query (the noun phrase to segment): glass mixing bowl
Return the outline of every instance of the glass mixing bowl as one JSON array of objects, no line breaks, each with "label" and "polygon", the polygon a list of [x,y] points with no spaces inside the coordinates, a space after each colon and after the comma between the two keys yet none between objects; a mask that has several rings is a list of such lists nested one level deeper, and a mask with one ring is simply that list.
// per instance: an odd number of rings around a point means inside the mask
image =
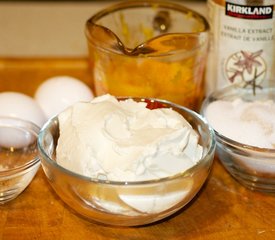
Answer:
[{"label": "glass mixing bowl", "polygon": [[[217,153],[220,160],[231,175],[242,184],[250,189],[267,192],[275,192],[275,149],[258,147],[246,144],[235,139],[230,138],[215,130],[215,126],[211,124],[215,131],[217,147]],[[274,101],[275,97],[275,87],[258,88],[253,93],[253,89],[245,88],[240,88],[234,85],[218,90],[217,90],[207,97],[203,103],[201,111],[202,115],[209,120],[207,113],[207,109],[211,103],[221,100],[230,101],[237,99],[241,99],[246,102],[261,101],[267,101],[271,100]],[[257,138],[257,134],[252,132],[250,134],[252,138]],[[244,129],[240,129],[240,133],[245,134]],[[221,112],[217,114],[225,114]]]},{"label": "glass mixing bowl", "polygon": [[202,117],[193,111],[167,101],[152,99],[134,98],[135,101],[146,101],[148,108],[171,108],[178,112],[190,123],[197,132],[199,136],[199,142],[203,148],[203,156],[197,164],[185,171],[169,177],[145,181],[133,182],[123,182],[95,179],[80,175],[66,169],[56,163],[56,149],[59,136],[59,124],[58,117],[54,117],[47,122],[42,129],[39,135],[38,146],[44,171],[52,187],[64,202],[81,215],[91,220],[110,225],[131,226],[142,225],[154,222],[169,216],[183,207],[196,195],[206,180],[212,165],[215,146],[214,135],[213,131]]}]

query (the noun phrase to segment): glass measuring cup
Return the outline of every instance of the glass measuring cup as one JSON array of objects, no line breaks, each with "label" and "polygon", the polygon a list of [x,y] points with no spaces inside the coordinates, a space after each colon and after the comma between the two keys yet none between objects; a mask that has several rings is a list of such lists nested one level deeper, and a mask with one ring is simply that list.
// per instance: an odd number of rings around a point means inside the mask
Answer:
[{"label": "glass measuring cup", "polygon": [[171,101],[196,110],[200,106],[204,93],[203,77],[208,47],[209,33],[209,25],[203,16],[179,4],[163,1],[127,1],[113,5],[95,14],[86,23],[86,35],[88,42],[90,60],[93,78],[95,95],[101,95],[107,93],[117,96],[152,97]]}]

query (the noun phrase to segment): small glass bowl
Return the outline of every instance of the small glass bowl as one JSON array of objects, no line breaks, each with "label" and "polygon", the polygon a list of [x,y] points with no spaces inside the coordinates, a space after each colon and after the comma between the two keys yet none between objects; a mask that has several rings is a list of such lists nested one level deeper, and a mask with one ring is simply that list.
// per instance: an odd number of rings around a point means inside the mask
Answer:
[{"label": "small glass bowl", "polygon": [[37,138],[40,128],[31,122],[20,119],[9,117],[0,117],[0,191],[0,205],[14,199],[29,185],[36,173],[40,165],[40,161],[37,152]]},{"label": "small glass bowl", "polygon": [[133,98],[136,101],[143,101],[147,102],[147,107],[152,109],[161,107],[174,109],[187,119],[193,127],[198,133],[200,138],[199,142],[203,147],[203,157],[198,163],[188,170],[169,177],[147,181],[131,182],[123,182],[94,179],[80,175],[68,170],[57,164],[55,156],[57,143],[59,135],[59,124],[57,116],[51,119],[43,126],[38,138],[38,148],[40,153],[42,166],[50,184],[63,201],[79,214],[91,220],[108,225],[131,226],[143,225],[155,222],[168,216],[179,210],[189,202],[197,193],[204,183],[208,175],[212,165],[215,149],[214,132],[200,115],[190,110],[166,101],[153,99]]},{"label": "small glass bowl", "polygon": [[[256,147],[233,140],[221,134],[215,130],[213,125],[216,137],[217,149],[217,154],[220,160],[229,173],[240,183],[250,189],[265,192],[275,192],[275,149]],[[271,87],[267,88],[256,88],[255,92],[250,88],[243,88],[233,85],[216,91],[214,92],[205,99],[202,105],[201,113],[207,120],[206,108],[215,101],[222,100],[231,101],[238,98],[248,102],[259,100],[275,100],[275,88]]]}]

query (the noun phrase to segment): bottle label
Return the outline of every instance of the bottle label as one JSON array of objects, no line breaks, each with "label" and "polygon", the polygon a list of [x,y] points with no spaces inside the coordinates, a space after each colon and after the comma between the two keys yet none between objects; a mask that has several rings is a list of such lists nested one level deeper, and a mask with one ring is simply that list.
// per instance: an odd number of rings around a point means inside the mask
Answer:
[{"label": "bottle label", "polygon": [[228,2],[226,2],[225,9],[225,14],[228,16],[239,18],[248,19],[271,19],[273,16],[273,6],[245,6]]},{"label": "bottle label", "polygon": [[[239,3],[247,1],[232,1],[229,0],[225,2],[225,6],[221,6],[209,0],[210,15],[209,18],[212,31],[212,43],[209,60],[210,64],[207,77],[207,82],[212,81],[212,86],[208,87],[208,91],[215,90],[212,88],[220,88],[233,83],[237,84],[241,87],[248,87],[246,86],[258,87],[267,86],[275,77],[275,66],[274,62],[275,50],[275,24],[273,6],[272,4],[266,5],[242,5]],[[213,80],[217,80],[214,86]]]}]

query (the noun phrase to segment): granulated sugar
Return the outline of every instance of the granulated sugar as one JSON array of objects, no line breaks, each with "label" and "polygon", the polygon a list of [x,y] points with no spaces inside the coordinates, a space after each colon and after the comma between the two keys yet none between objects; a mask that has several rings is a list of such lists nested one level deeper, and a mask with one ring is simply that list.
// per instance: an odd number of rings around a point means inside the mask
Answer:
[{"label": "granulated sugar", "polygon": [[249,145],[265,148],[275,148],[275,102],[270,100],[266,101],[262,101],[246,102],[240,99],[237,99],[232,101],[219,100],[212,103],[207,107],[205,115],[209,123],[218,133],[227,137],[233,140]]}]

